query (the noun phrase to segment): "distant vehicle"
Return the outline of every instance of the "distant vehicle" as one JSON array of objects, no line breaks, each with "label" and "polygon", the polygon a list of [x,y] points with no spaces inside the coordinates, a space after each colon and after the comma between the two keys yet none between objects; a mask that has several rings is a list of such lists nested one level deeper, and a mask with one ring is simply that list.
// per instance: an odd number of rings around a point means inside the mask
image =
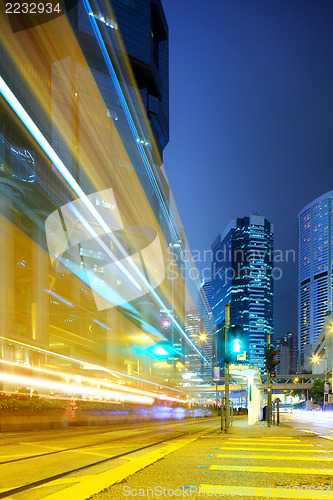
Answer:
[{"label": "distant vehicle", "polygon": [[291,413],[293,412],[293,408],[291,404],[284,403],[280,403],[279,408],[280,413]]}]

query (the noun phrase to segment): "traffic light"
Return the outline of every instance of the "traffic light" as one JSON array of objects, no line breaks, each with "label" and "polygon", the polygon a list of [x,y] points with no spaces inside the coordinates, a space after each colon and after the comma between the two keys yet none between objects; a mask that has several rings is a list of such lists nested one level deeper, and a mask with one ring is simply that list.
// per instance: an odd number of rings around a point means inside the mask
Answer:
[{"label": "traffic light", "polygon": [[272,346],[267,346],[266,351],[266,362],[267,374],[268,372],[273,376],[275,376],[275,369],[276,365],[280,363],[280,360],[279,360],[275,358],[280,352],[279,350],[275,350]]},{"label": "traffic light", "polygon": [[[224,359],[225,363],[237,362],[237,356],[242,355],[245,350],[246,350],[245,345],[244,339],[243,330],[239,325],[235,325],[235,326],[228,329],[226,339],[228,340],[224,344],[225,348],[225,352]],[[225,341],[225,335],[224,338]]]}]

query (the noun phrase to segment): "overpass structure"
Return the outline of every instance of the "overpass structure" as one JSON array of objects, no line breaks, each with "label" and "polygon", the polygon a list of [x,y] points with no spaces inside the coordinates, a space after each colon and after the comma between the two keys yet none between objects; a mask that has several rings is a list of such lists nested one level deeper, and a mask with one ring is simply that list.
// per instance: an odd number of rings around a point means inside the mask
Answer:
[{"label": "overpass structure", "polygon": [[[310,389],[314,380],[322,377],[322,375],[308,374],[297,374],[293,375],[280,375],[273,378],[272,383],[272,391],[283,390],[295,390]],[[216,393],[216,389],[219,392],[226,390],[225,389],[223,377],[222,379],[214,383],[183,387],[182,389],[189,394],[200,393]],[[234,383],[232,383],[233,376],[231,375],[230,391],[244,390],[246,387],[246,382],[237,380],[234,379]],[[262,387],[265,391],[267,388],[267,383],[265,383],[265,377],[262,377]]]}]

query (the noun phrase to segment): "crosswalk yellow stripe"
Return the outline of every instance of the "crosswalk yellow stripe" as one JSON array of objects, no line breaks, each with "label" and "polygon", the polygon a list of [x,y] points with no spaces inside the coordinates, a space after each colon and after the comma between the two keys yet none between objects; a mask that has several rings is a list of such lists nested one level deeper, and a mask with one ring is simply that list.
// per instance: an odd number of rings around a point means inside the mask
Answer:
[{"label": "crosswalk yellow stripe", "polygon": [[[289,450],[287,449],[273,448],[266,448],[260,447],[262,448],[252,447],[236,447],[226,446],[222,446],[218,449],[229,451],[227,450],[246,451],[270,451],[275,452],[292,453],[296,452],[294,448]],[[332,451],[328,450],[323,450],[315,449],[311,448],[313,449],[301,449],[296,451],[299,453],[332,453]]]},{"label": "crosswalk yellow stripe", "polygon": [[225,440],[231,443],[238,443],[241,441],[246,441],[249,443],[264,443],[262,442],[269,443],[276,443],[276,442],[288,444],[299,443],[302,441],[299,439],[280,439],[276,438],[272,439],[263,439],[243,438],[228,438]]},{"label": "crosswalk yellow stripe", "polygon": [[300,442],[300,439],[296,438],[286,438],[274,437],[250,438],[237,438],[227,437],[228,441],[243,441],[241,440],[253,441],[257,442],[258,441],[277,441],[296,442]]},{"label": "crosswalk yellow stripe", "polygon": [[[279,442],[270,443],[264,442],[258,443],[258,441],[254,441],[250,443],[247,441],[238,441],[236,442],[234,441],[229,443],[233,446],[236,444],[246,445],[253,446],[254,444],[257,446],[277,446],[278,444],[284,448],[291,448],[295,449],[295,446],[299,447],[300,446],[303,448],[313,448],[314,446],[315,445],[311,444],[286,443],[277,443]],[[222,446],[228,446],[229,442],[225,441]]]},{"label": "crosswalk yellow stripe", "polygon": [[197,490],[201,492],[203,497],[207,492],[207,497],[220,497],[222,498],[227,496],[247,498],[261,497],[270,498],[300,498],[306,500],[312,499],[315,500],[329,500],[333,499],[333,490],[332,492],[324,487],[322,491],[318,488],[313,488],[313,490],[309,491],[309,487],[302,487],[289,489],[281,486],[277,488],[269,487],[237,486],[213,485],[205,484],[201,484]]},{"label": "crosswalk yellow stripe", "polygon": [[248,458],[255,459],[260,459],[283,460],[306,461],[333,461],[333,457],[312,457],[307,456],[303,457],[297,456],[287,456],[281,455],[283,456],[269,455],[253,455],[239,454],[223,454],[217,455],[217,458],[221,458],[250,459]]},{"label": "crosswalk yellow stripe", "polygon": [[211,465],[208,470],[234,471],[245,472],[260,472],[275,473],[294,474],[325,475],[333,475],[333,469],[310,469],[302,468],[294,467],[296,468],[280,467],[254,466],[217,465]]}]

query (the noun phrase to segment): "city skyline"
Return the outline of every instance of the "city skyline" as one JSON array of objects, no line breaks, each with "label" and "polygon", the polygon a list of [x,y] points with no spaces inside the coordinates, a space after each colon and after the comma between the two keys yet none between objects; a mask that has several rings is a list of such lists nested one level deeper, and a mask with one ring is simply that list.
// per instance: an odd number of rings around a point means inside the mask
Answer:
[{"label": "city skyline", "polygon": [[[330,170],[333,158],[333,150],[330,137],[333,103],[332,96],[333,66],[331,61],[333,8],[331,2],[280,2],[273,5],[261,1],[245,2],[213,1],[208,5],[199,0],[178,2],[170,0],[164,4],[170,35],[170,113],[173,129],[170,134],[170,141],[164,152],[164,164],[191,248],[202,256],[210,247],[210,243],[231,219],[256,212],[268,218],[275,225],[275,248],[283,255],[295,253],[296,258],[277,263],[283,273],[281,279],[275,281],[275,329],[277,338],[283,336],[288,330],[297,331],[297,215],[304,206],[333,187]],[[207,262],[198,262],[199,269],[207,268]],[[195,36],[200,25],[200,36]]]}]

